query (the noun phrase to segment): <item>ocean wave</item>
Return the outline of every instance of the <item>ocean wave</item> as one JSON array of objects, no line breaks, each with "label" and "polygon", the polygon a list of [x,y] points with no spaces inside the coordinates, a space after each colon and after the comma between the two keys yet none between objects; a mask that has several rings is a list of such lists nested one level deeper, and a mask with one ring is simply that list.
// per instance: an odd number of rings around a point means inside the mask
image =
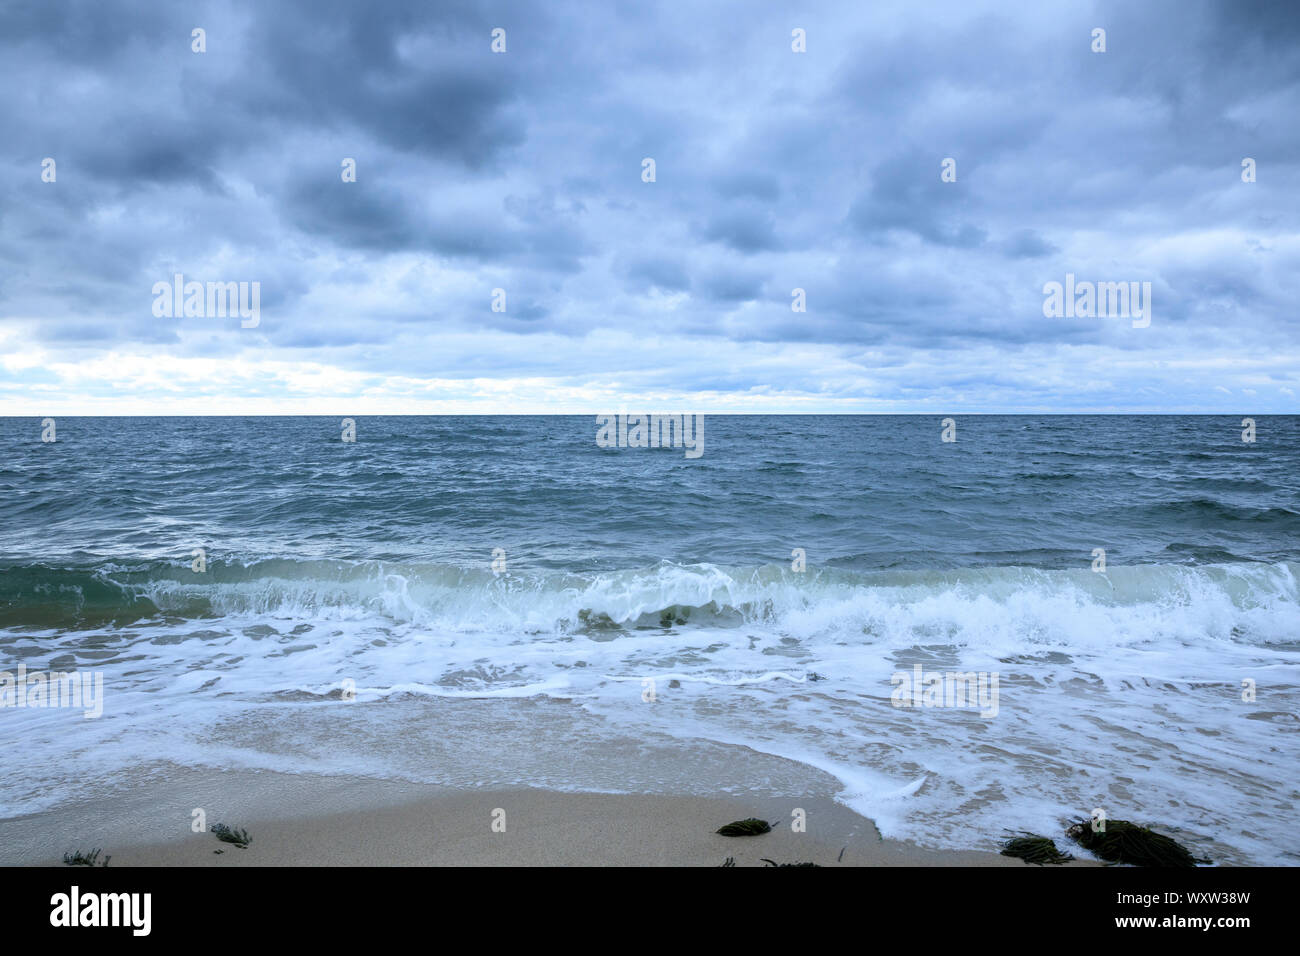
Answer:
[{"label": "ocean wave", "polygon": [[25,628],[123,626],[148,619],[191,620],[257,616],[270,619],[347,620],[370,618],[452,632],[592,633],[696,625],[726,628],[758,623],[803,632],[818,629],[877,631],[883,617],[940,606],[972,612],[979,607],[1055,610],[1063,614],[1112,608],[1158,611],[1192,608],[1238,616],[1264,607],[1297,609],[1296,564],[1248,562],[1111,566],[1104,572],[1007,567],[860,572],[837,568],[812,568],[798,573],[785,564],[744,567],[664,562],[649,567],[599,573],[507,571],[449,565],[266,559],[244,563],[212,561],[201,574],[182,564],[113,564],[94,569],[25,565],[0,568],[0,627]]},{"label": "ocean wave", "polygon": [[1156,504],[1146,505],[1140,509],[1146,516],[1167,519],[1184,519],[1193,518],[1219,522],[1252,522],[1266,524],[1274,528],[1300,527],[1300,512],[1282,506],[1261,507],[1239,506],[1218,499],[1199,497],[1179,500],[1167,500]]},{"label": "ocean wave", "polygon": [[[436,564],[259,559],[210,562],[202,575],[176,564],[119,562],[96,567],[0,566],[0,612],[23,625],[0,630],[0,670],[102,670],[106,692],[104,717],[30,708],[11,711],[0,725],[0,745],[73,755],[0,797],[0,812],[25,813],[79,793],[84,780],[150,760],[382,775],[447,784],[504,778],[577,785],[536,720],[558,712],[590,741],[612,740],[612,753],[638,752],[647,739],[738,745],[821,769],[844,782],[841,799],[877,820],[888,834],[949,846],[990,845],[1008,824],[1046,830],[1097,805],[1195,830],[1216,861],[1277,861],[1290,839],[1275,812],[1300,740],[1294,722],[1300,614],[1295,564],[1111,565],[1105,573],[1011,567],[886,571],[670,563],[606,572],[507,570]],[[972,709],[899,709],[891,699],[895,673],[991,672],[1000,682],[996,718]],[[656,769],[654,787],[689,788],[694,764]],[[1241,754],[1276,754],[1244,772]],[[459,745],[445,722],[476,728]],[[542,747],[536,767],[515,764]],[[1257,682],[1259,703],[1242,697]]]}]

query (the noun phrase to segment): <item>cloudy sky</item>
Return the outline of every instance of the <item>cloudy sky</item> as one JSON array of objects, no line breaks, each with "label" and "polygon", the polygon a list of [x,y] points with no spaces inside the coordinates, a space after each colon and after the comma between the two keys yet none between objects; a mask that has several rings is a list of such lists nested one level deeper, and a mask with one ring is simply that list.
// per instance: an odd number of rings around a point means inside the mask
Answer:
[{"label": "cloudy sky", "polygon": [[[0,17],[0,414],[584,412],[681,409],[710,412],[1201,411],[1250,414],[1300,411],[1300,8],[1285,2],[727,2],[214,2],[5,1]],[[1079,281],[1151,282],[1151,325],[1114,317],[1044,317],[1044,285],[1073,273]],[[155,316],[154,283],[185,280],[260,283],[259,324],[247,329],[236,316]],[[343,159],[356,159],[356,182],[343,182]],[[1093,29],[1105,28],[1105,53],[1093,52]],[[804,289],[806,312],[792,310],[792,289]],[[1255,160],[1256,182],[1242,182],[1245,157]],[[193,29],[204,29],[206,52],[193,52]],[[946,158],[955,160],[956,182],[941,181]],[[505,30],[505,53],[492,52],[495,28]],[[805,31],[806,53],[792,51],[794,30]]]}]

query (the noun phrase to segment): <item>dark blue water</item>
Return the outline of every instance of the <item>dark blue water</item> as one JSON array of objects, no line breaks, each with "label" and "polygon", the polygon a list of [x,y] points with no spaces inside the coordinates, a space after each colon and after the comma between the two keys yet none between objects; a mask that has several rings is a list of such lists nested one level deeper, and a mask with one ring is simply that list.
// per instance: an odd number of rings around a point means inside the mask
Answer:
[{"label": "dark blue water", "polygon": [[910,416],[709,416],[703,456],[691,461],[678,449],[599,449],[591,417],[396,417],[359,419],[357,443],[342,443],[339,420],[320,418],[60,418],[55,444],[41,444],[39,420],[0,419],[2,557],[9,562],[188,561],[192,547],[206,547],[215,560],[328,558],[483,565],[498,546],[523,567],[590,571],[633,568],[661,561],[750,565],[788,561],[791,548],[804,547],[813,563],[860,570],[961,568],[994,565],[1059,568],[1087,567],[1097,546],[1119,564],[1295,560],[1300,542],[1300,417],[1261,417],[1255,444],[1242,442],[1240,417],[995,416],[962,418],[953,443],[943,443],[939,418]]}]

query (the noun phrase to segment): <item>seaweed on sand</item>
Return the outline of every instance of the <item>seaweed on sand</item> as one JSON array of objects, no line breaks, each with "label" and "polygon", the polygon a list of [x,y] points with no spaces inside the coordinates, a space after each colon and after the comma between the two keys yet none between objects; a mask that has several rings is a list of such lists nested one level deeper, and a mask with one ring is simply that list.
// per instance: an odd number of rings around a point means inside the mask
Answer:
[{"label": "seaweed on sand", "polygon": [[1084,820],[1069,827],[1066,832],[1069,837],[1108,863],[1124,863],[1137,866],[1158,867],[1190,867],[1212,861],[1195,857],[1184,847],[1172,838],[1133,823],[1121,820],[1105,820],[1104,830],[1093,832],[1091,820]]},{"label": "seaweed on sand", "polygon": [[757,835],[770,832],[771,828],[767,822],[756,818],[746,818],[748,819],[732,822],[715,831],[721,835],[732,837]]},{"label": "seaweed on sand", "polygon": [[1015,857],[1036,865],[1053,864],[1061,864],[1074,859],[1071,855],[1061,853],[1050,838],[1024,832],[1020,836],[1009,839],[1002,844],[1001,855]]},{"label": "seaweed on sand", "polygon": [[240,848],[247,848],[251,842],[251,838],[246,830],[230,827],[223,823],[218,823],[212,826],[211,831],[222,842],[230,843]]},{"label": "seaweed on sand", "polygon": [[69,866],[106,867],[112,857],[106,855],[102,861],[97,860],[102,849],[94,848],[89,854],[85,854],[78,850],[70,854],[66,853],[62,857],[64,864]]},{"label": "seaweed on sand", "polygon": [[[818,867],[821,865],[811,862],[785,863],[778,863],[767,858],[761,858],[761,861],[765,863],[768,867]],[[725,861],[719,866],[722,868],[734,868],[736,865],[734,857],[727,857]]]}]

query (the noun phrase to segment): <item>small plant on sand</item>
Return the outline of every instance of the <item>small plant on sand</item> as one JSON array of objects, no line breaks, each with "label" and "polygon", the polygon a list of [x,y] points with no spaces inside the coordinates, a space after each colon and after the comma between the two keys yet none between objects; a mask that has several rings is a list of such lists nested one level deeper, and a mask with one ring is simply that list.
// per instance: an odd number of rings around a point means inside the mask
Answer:
[{"label": "small plant on sand", "polygon": [[106,855],[102,861],[98,860],[101,849],[96,847],[89,854],[85,854],[78,850],[70,854],[66,853],[62,857],[64,864],[69,866],[106,867],[112,857]]},{"label": "small plant on sand", "polygon": [[230,827],[223,823],[218,823],[211,827],[211,832],[222,842],[230,843],[240,848],[247,848],[251,842],[251,838],[246,830]]},{"label": "small plant on sand", "polygon": [[767,822],[756,818],[749,818],[744,820],[736,821],[728,824],[715,831],[719,834],[730,837],[758,835],[770,832],[771,828]]},{"label": "small plant on sand", "polygon": [[775,861],[765,858],[760,860],[770,867],[819,867],[820,865],[813,862],[781,863],[776,863]]},{"label": "small plant on sand", "polygon": [[1061,853],[1051,839],[1025,832],[1020,836],[1008,840],[1002,844],[1001,855],[1015,857],[1036,865],[1065,863],[1073,859],[1071,855]]},{"label": "small plant on sand", "polygon": [[1190,867],[1212,861],[1193,857],[1188,850],[1172,838],[1127,821],[1119,820],[1106,820],[1104,830],[1095,832],[1090,821],[1084,820],[1069,827],[1066,832],[1069,837],[1107,862],[1150,867]]}]

